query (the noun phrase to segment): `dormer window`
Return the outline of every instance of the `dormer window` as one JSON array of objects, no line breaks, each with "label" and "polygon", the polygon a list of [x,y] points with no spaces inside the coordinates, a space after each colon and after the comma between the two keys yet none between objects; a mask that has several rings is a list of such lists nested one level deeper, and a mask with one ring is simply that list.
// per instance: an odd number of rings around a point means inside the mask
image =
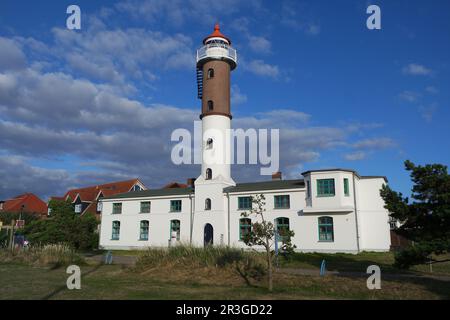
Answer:
[{"label": "dormer window", "polygon": [[97,205],[97,212],[101,212],[102,210],[102,202],[98,202]]},{"label": "dormer window", "polygon": [[134,191],[141,191],[142,189],[139,185],[135,184],[137,185],[134,185],[133,190]]},{"label": "dormer window", "polygon": [[210,79],[214,77],[214,69],[210,68],[209,70],[208,68],[207,77],[209,79]]},{"label": "dormer window", "polygon": [[345,196],[350,196],[349,185],[349,180],[348,178],[344,178],[344,192]]},{"label": "dormer window", "polygon": [[207,103],[208,111],[210,111],[214,110],[214,104],[212,100],[209,100]]},{"label": "dormer window", "polygon": [[311,185],[309,179],[307,182],[307,198],[310,198],[311,196]]},{"label": "dormer window", "polygon": [[333,179],[318,179],[317,182],[317,196],[320,197],[331,197],[335,196],[335,180]]},{"label": "dormer window", "polygon": [[82,204],[76,204],[75,207],[75,213],[81,213],[82,209]]},{"label": "dormer window", "polygon": [[206,180],[211,180],[212,178],[212,171],[209,167],[206,171]]}]

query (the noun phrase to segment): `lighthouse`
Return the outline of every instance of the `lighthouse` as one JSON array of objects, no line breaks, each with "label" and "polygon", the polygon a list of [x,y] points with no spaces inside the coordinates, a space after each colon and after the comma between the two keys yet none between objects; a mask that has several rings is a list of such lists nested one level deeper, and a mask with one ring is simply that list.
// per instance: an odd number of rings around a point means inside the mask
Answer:
[{"label": "lighthouse", "polygon": [[197,73],[198,95],[202,102],[200,118],[202,121],[202,171],[199,181],[221,181],[227,184],[233,185],[235,184],[231,177],[230,160],[231,155],[230,144],[229,129],[231,129],[231,122],[232,116],[230,108],[230,77],[231,71],[235,69],[237,65],[237,56],[236,51],[231,45],[230,39],[221,33],[219,25],[216,24],[213,33],[206,37],[203,41],[203,46],[197,50]]},{"label": "lighthouse", "polygon": [[227,203],[224,199],[224,188],[236,185],[231,176],[231,151],[230,144],[231,140],[230,133],[232,116],[230,106],[230,79],[231,71],[237,67],[237,56],[236,51],[231,45],[231,40],[221,33],[219,25],[215,24],[214,32],[203,40],[203,44],[197,51],[197,73],[198,97],[201,101],[202,141],[201,147],[202,159],[201,172],[195,183],[195,211],[193,233],[193,242],[200,244],[222,244],[228,241]]}]

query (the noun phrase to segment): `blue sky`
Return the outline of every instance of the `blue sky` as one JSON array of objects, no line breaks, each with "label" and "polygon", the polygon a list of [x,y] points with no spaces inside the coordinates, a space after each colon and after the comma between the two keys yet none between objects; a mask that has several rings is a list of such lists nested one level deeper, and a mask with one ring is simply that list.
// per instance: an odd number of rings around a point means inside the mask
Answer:
[{"label": "blue sky", "polygon": [[[335,167],[353,168],[363,175],[386,175],[393,188],[409,194],[411,185],[402,163],[407,159],[419,164],[432,163],[448,164],[450,153],[449,138],[450,36],[450,2],[444,0],[422,1],[240,1],[236,0],[214,1],[149,0],[145,1],[48,1],[32,2],[14,0],[0,3],[0,193],[0,198],[7,198],[21,192],[34,192],[44,197],[63,194],[66,188],[135,177],[140,177],[149,187],[159,187],[170,181],[181,181],[199,174],[199,166],[175,166],[170,163],[170,132],[177,127],[192,129],[192,121],[197,119],[201,103],[196,97],[195,68],[195,50],[217,21],[238,51],[239,63],[232,76],[232,99],[233,127],[281,128],[281,170],[287,178],[297,178],[305,170]],[[69,4],[78,4],[82,12],[82,29],[77,31],[65,30],[66,9]],[[380,5],[382,15],[382,30],[366,29],[366,7],[371,4]],[[259,167],[233,167],[233,176],[237,182],[268,179],[258,175]]]}]

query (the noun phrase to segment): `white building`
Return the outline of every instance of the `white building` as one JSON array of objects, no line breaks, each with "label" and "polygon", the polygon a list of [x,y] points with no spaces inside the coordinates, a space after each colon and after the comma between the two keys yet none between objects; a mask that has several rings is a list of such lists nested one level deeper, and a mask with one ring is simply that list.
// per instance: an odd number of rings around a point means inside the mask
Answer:
[{"label": "white building", "polygon": [[[250,210],[252,195],[265,194],[266,208],[265,218],[271,220],[279,231],[288,228],[295,232],[292,242],[299,251],[334,252],[387,251],[390,247],[390,237],[389,218],[379,191],[387,181],[385,177],[375,176],[360,176],[356,171],[344,169],[313,170],[302,173],[304,179],[294,180],[281,180],[281,173],[273,174],[272,181],[236,184],[231,176],[228,144],[217,138],[231,128],[230,95],[230,73],[237,67],[237,56],[229,39],[221,34],[217,24],[214,32],[203,41],[204,46],[197,51],[197,67],[199,96],[202,100],[203,157],[201,174],[192,185],[185,188],[175,188],[148,190],[127,193],[104,198],[101,217],[100,247],[106,249],[134,249],[150,247],[166,247],[180,242],[197,246],[211,245],[226,245],[245,248],[246,246],[241,239],[256,217],[242,218],[241,213]],[[212,155],[223,154],[223,161],[211,164],[209,160]]]}]

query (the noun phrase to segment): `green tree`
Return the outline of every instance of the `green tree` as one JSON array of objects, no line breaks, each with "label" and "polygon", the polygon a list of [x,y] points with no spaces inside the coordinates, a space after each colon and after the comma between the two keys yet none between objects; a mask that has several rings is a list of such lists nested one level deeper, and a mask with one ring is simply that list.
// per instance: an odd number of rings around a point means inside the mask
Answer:
[{"label": "green tree", "polygon": [[400,222],[400,226],[396,232],[414,242],[412,246],[401,251],[396,256],[396,265],[403,268],[407,268],[413,265],[425,263],[430,261],[434,263],[448,261],[448,259],[440,260],[432,256],[436,256],[450,252],[450,178],[447,171],[447,166],[439,164],[433,164],[422,166],[417,166],[408,160],[404,162],[406,170],[409,171],[413,184],[411,201],[401,193],[391,190],[389,186],[383,186],[380,193],[385,202],[385,207],[390,213],[391,217]]},{"label": "green tree", "polygon": [[[264,248],[267,266],[268,282],[268,287],[269,291],[273,291],[273,264],[275,256],[274,245],[275,247],[275,235],[276,231],[272,222],[266,220],[264,213],[266,212],[265,205],[265,196],[262,194],[252,197],[252,209],[248,212],[244,212],[240,215],[246,218],[252,216],[256,216],[256,222],[251,223],[251,230],[245,234],[243,240],[245,244],[251,247],[256,246],[260,246]],[[283,230],[283,233],[279,235],[282,243],[279,249],[286,255],[295,249],[291,242],[291,237],[294,236],[294,232],[290,230]]]},{"label": "green tree", "polygon": [[25,227],[24,232],[28,239],[33,243],[49,244],[66,243],[77,249],[83,250],[96,248],[98,243],[98,235],[96,231],[98,223],[94,217],[89,215],[84,216],[74,213],[73,207],[71,203],[67,201],[56,201],[52,200],[49,204],[51,211],[50,217],[46,219],[35,221]]}]

